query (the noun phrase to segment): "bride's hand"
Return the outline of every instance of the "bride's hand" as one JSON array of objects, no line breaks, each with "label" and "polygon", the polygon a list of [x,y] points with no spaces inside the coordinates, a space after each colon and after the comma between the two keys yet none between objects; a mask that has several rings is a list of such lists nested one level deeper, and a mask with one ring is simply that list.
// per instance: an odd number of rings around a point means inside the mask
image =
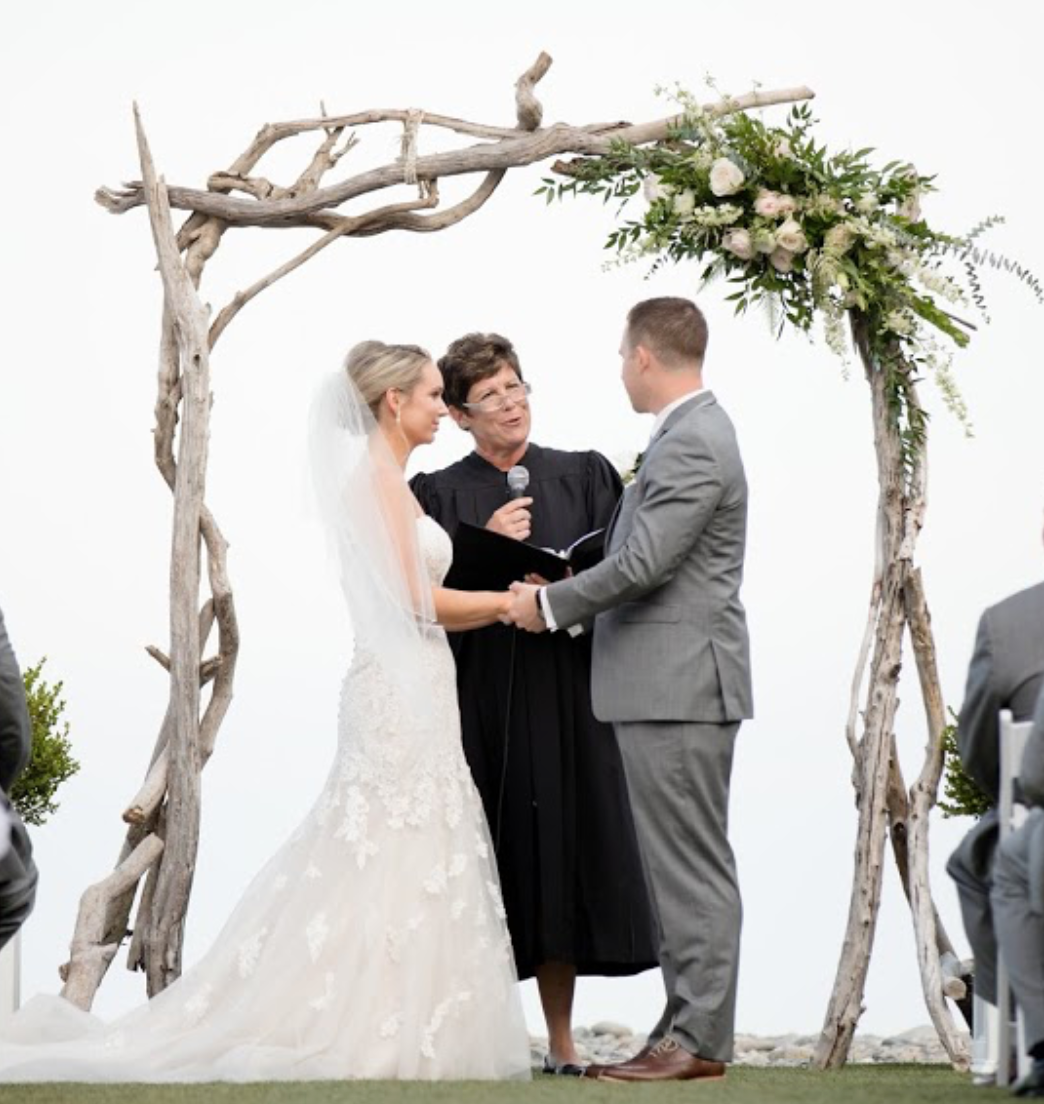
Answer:
[{"label": "bride's hand", "polygon": [[497,510],[487,521],[485,528],[517,540],[526,540],[531,532],[531,514],[528,508],[534,501],[530,496],[511,500]]}]

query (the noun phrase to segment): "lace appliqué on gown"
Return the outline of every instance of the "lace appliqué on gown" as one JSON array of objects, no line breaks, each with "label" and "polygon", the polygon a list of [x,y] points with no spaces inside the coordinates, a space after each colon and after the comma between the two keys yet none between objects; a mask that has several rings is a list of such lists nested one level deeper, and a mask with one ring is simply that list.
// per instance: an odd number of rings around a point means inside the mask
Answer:
[{"label": "lace appliqu\u00e9 on gown", "polygon": [[[349,1078],[422,1078],[459,1079],[529,1077],[530,1053],[486,821],[461,748],[454,662],[441,630],[425,643],[424,670],[416,673],[430,688],[423,717],[412,715],[366,645],[366,626],[357,627],[354,657],[342,688],[337,752],[326,783],[310,814],[250,885],[210,952],[164,993],[108,1027],[57,998],[36,998],[0,1029],[0,1080],[125,1080],[172,1081]],[[451,545],[444,531],[426,517],[418,521],[420,544],[432,582],[440,582],[450,564]]]}]

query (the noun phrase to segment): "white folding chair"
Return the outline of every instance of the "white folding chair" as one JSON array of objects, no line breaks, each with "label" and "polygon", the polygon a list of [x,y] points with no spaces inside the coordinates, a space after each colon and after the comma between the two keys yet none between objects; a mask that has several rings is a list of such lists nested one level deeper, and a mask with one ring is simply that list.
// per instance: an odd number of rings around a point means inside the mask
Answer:
[{"label": "white folding chair", "polygon": [[[1032,725],[1030,721],[1016,723],[1010,710],[1001,710],[999,718],[999,825],[1001,842],[1022,823],[1028,813],[1026,807],[1015,799],[1015,784],[1019,773],[1024,747]],[[1017,1056],[1018,1076],[1023,1076],[1030,1068],[1030,1057],[1026,1051],[1022,1018],[1017,1012],[1014,1021],[1009,1014],[1011,1003],[1010,983],[1002,951],[998,946],[997,965],[997,1006],[998,1011],[996,1083],[1002,1086],[1008,1085],[1011,1079],[1012,1055],[1013,1047]]]}]

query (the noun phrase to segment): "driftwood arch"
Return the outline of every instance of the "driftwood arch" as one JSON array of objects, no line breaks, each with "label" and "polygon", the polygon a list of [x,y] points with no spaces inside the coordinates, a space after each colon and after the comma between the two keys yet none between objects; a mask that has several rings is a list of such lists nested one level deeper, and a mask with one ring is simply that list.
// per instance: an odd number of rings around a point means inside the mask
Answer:
[{"label": "driftwood arch", "polygon": [[[541,126],[543,112],[534,90],[552,63],[543,53],[516,83],[516,125],[507,129],[411,109],[374,110],[265,125],[228,169],[211,175],[204,190],[168,186],[157,175],[139,113],[135,118],[142,181],[96,192],[96,200],[113,214],[147,206],[164,291],[155,426],[155,463],[173,495],[168,654],[153,646],[147,650],[170,674],[169,700],[144,783],[122,815],[129,826],[114,871],[83,893],[68,961],[61,969],[64,997],[88,1009],[123,940],[132,932],[127,967],[145,971],[149,996],[161,991],[181,973],[183,934],[199,840],[201,771],[210,756],[232,697],[240,634],[227,566],[225,540],[205,501],[210,409],[210,354],[229,324],[255,297],[337,240],[395,231],[435,233],[461,222],[485,205],[509,170],[555,158],[608,155],[615,140],[637,146],[669,140],[676,116],[645,122]],[[936,795],[940,762],[934,749],[943,718],[941,700],[929,699],[929,754],[911,799],[907,794],[892,749],[893,686],[885,690],[874,738],[855,739],[855,705],[846,731],[856,762],[854,778],[861,816],[849,933],[818,1056],[824,1066],[843,1063],[858,1021],[879,896],[880,876],[867,887],[865,865],[880,856],[883,780],[895,854],[911,897],[926,1001],[955,1065],[967,1061],[943,1000],[939,953],[952,950],[936,916],[927,883],[927,813]],[[246,227],[311,229],[320,233],[309,246],[235,295],[213,318],[197,294],[205,270],[227,231]],[[920,581],[908,571],[921,512],[905,509],[905,535],[879,534],[878,572],[860,670],[876,626],[906,594],[919,664],[932,658],[926,607],[916,601]],[[390,163],[325,186],[323,182],[355,144],[357,128],[388,123],[402,126],[402,156]],[[310,133],[321,140],[295,182],[283,187],[256,173],[260,161],[281,141]],[[811,99],[810,88],[755,92],[707,106],[710,113],[724,114]],[[426,126],[480,140],[463,148],[422,156],[418,140]],[[345,215],[342,205],[403,186],[416,187],[416,197]],[[451,207],[441,208],[440,179],[481,175],[471,194]],[[892,677],[886,653],[871,689]],[[204,650],[216,624],[217,653],[204,660]],[[172,209],[189,213],[179,229],[173,227]],[[894,580],[886,571],[893,560],[906,566]],[[875,393],[875,427],[886,414]],[[204,558],[209,597],[201,602]],[[552,170],[569,174],[570,163],[555,161]],[[947,994],[960,997],[963,987],[958,981]],[[885,471],[878,470],[885,507]]]}]

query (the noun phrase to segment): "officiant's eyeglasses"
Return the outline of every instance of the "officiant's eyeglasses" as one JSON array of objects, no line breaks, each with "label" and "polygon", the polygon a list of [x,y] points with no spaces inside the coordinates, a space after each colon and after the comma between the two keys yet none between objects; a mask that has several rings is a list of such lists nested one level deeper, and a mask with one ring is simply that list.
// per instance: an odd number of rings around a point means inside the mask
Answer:
[{"label": "officiant's eyeglasses", "polygon": [[499,412],[510,402],[523,403],[527,401],[532,389],[529,383],[522,382],[510,385],[501,393],[492,393],[475,402],[464,402],[460,405],[469,411],[489,414]]}]

